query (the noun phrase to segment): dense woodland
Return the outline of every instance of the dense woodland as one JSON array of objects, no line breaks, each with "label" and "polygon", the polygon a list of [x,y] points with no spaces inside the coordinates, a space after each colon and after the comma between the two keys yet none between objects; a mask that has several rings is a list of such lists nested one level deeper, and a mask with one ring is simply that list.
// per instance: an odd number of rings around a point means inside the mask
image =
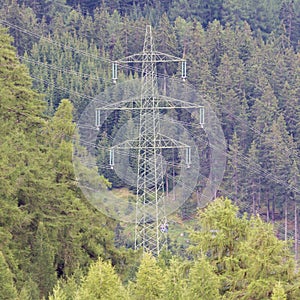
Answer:
[{"label": "dense woodland", "polygon": [[[300,56],[299,52],[300,26],[300,1],[281,0],[155,1],[130,1],[0,0],[0,128],[1,132],[0,157],[0,299],[49,299],[53,300],[90,299],[300,299],[300,282],[298,272],[299,217],[300,197],[299,189],[300,147]],[[220,197],[206,208],[196,212],[197,201],[195,193],[176,213],[181,222],[194,220],[188,232],[188,246],[170,240],[170,249],[156,258],[133,251],[130,243],[122,243],[122,224],[102,214],[87,201],[79,188],[73,171],[72,150],[74,140],[78,139],[75,122],[91,99],[112,85],[111,61],[141,51],[147,23],[152,25],[157,50],[186,58],[188,81],[199,93],[206,94],[221,123],[227,145],[227,164],[224,179],[216,194]],[[119,75],[119,83],[139,76],[138,69],[124,68]],[[125,119],[116,113],[114,122],[107,125],[106,130],[112,134]],[[108,178],[114,188],[125,187],[110,173],[99,168],[99,173]],[[161,76],[173,76],[177,69],[175,65],[158,70]],[[98,140],[103,147],[109,145],[102,131]],[[188,122],[190,117],[177,115]],[[200,192],[203,184],[199,182],[197,187]]]}]

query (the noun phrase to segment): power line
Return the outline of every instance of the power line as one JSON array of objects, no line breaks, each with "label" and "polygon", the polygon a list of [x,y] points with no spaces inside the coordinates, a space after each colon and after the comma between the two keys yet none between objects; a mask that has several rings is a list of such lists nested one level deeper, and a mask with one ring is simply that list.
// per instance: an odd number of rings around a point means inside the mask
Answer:
[{"label": "power line", "polygon": [[[47,41],[54,44],[55,45],[61,46],[64,44],[58,43],[50,39],[42,37],[42,36],[34,34],[34,33],[15,25],[12,24],[6,21],[4,21],[6,25],[8,25],[27,34],[30,34],[36,37],[44,38]],[[242,122],[242,124],[247,126],[249,128],[254,132],[260,136],[262,136],[262,133],[253,127],[246,123],[240,118],[239,117],[232,114],[230,114],[231,116],[237,120]],[[72,92],[72,94],[85,98],[92,99],[92,97],[76,92]],[[91,57],[100,59],[98,58],[100,57],[91,56],[91,55],[87,53],[82,53],[85,51],[80,50],[80,54]],[[69,46],[65,49],[70,50],[77,52],[78,50],[73,47]],[[276,183],[280,183],[283,184],[282,182],[278,182],[277,178],[271,177],[272,180],[275,180]],[[59,88],[60,89],[66,91],[68,90],[65,88]],[[226,109],[226,107],[225,106],[224,110],[230,113],[230,111]],[[106,62],[113,62],[110,60],[106,60]],[[94,76],[93,80],[98,80]],[[270,173],[266,173],[263,175],[267,175]],[[58,88],[57,86],[55,84],[55,88]],[[255,99],[255,101],[260,101],[257,99]],[[258,169],[254,171],[258,171],[260,169]],[[2,21],[3,24],[3,20],[2,19],[0,22]],[[128,69],[132,69],[134,68],[130,68]],[[78,75],[78,73],[76,74],[74,75]],[[261,170],[258,172],[262,172]],[[136,68],[133,69],[136,70]],[[49,66],[44,66],[47,67]]]}]

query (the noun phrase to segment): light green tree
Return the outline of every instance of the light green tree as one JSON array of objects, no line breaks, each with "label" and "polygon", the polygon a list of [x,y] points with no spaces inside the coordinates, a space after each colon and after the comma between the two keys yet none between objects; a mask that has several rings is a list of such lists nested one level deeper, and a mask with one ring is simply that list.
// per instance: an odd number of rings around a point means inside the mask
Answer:
[{"label": "light green tree", "polygon": [[287,299],[286,294],[284,288],[281,283],[282,282],[277,282],[273,289],[272,294],[271,300],[285,300]]},{"label": "light green tree", "polygon": [[5,300],[13,300],[17,299],[17,291],[14,285],[13,279],[13,275],[10,270],[1,251],[0,252],[0,299]]},{"label": "light green tree", "polygon": [[53,294],[49,296],[49,300],[67,300],[67,297],[64,292],[60,285],[56,285],[53,290]]},{"label": "light green tree", "polygon": [[182,299],[186,296],[187,292],[188,284],[189,278],[188,280],[188,275],[191,263],[175,257],[172,257],[168,266],[165,271],[165,286],[164,288],[163,299],[167,300],[178,300]]},{"label": "light green tree", "polygon": [[123,286],[120,279],[109,261],[104,261],[101,259],[97,259],[99,260],[90,266],[89,271],[87,275],[83,281],[81,288],[78,294],[78,300],[101,300],[118,299],[122,300],[125,299],[129,299],[127,295],[127,291]]},{"label": "light green tree", "polygon": [[203,211],[199,213],[198,225],[200,229],[191,233],[192,246],[189,248],[196,261],[200,258],[205,257],[215,274],[219,276],[220,284],[220,294],[229,299],[268,299],[276,282],[281,281],[287,288],[288,296],[297,297],[297,276],[295,272],[295,266],[293,258],[286,243],[280,240],[275,236],[272,224],[265,223],[258,217],[252,217],[249,219],[245,214],[242,218],[238,217],[238,208],[231,203],[229,199],[218,198]]},{"label": "light green tree", "polygon": [[159,266],[155,258],[150,254],[146,253],[143,258],[140,266],[137,273],[136,282],[129,285],[129,288],[132,299],[141,300],[149,300],[160,299],[163,294],[165,286],[165,279],[163,271]]},{"label": "light green tree", "polygon": [[188,280],[186,293],[184,298],[192,300],[201,300],[214,299],[216,300],[221,299],[220,296],[219,289],[221,286],[220,277],[216,273],[209,261],[203,257],[197,260],[196,260],[190,271]]}]

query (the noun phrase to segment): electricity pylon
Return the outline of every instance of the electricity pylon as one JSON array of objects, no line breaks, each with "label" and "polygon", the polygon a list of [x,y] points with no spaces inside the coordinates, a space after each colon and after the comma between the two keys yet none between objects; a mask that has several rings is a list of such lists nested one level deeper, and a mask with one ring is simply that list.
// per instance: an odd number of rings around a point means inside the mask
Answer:
[{"label": "electricity pylon", "polygon": [[200,108],[200,123],[204,124],[204,111],[202,106],[198,106],[191,103],[166,97],[159,95],[158,89],[156,63],[179,62],[182,66],[182,79],[185,80],[186,76],[186,61],[181,58],[155,51],[154,46],[151,26],[149,24],[146,29],[143,52],[129,56],[114,62],[112,68],[113,81],[116,82],[117,78],[117,69],[118,65],[126,63],[142,63],[142,67],[140,91],[140,99],[128,99],[128,102],[135,103],[129,107],[124,107],[124,101],[120,107],[113,105],[96,109],[96,126],[100,125],[100,114],[101,110],[114,110],[118,109],[123,110],[139,110],[138,133],[138,138],[131,140],[126,140],[110,148],[110,164],[113,169],[114,163],[114,154],[116,149],[135,149],[137,153],[136,202],[135,227],[135,248],[137,249],[142,247],[144,252],[151,252],[154,256],[159,255],[160,251],[167,247],[167,234],[168,230],[167,217],[165,212],[164,169],[164,160],[162,151],[165,149],[180,149],[186,152],[185,156],[187,167],[189,167],[191,160],[191,147],[187,144],[168,136],[164,135],[161,131],[161,110],[180,108]]}]

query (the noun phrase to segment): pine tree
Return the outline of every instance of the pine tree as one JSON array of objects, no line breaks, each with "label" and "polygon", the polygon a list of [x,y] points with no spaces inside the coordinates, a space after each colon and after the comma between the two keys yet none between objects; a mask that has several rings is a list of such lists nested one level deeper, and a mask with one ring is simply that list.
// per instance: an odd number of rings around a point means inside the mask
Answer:
[{"label": "pine tree", "polygon": [[14,50],[10,45],[11,40],[2,28],[0,34],[0,103],[1,109],[0,114],[1,124],[0,129],[3,139],[0,148],[1,156],[0,160],[1,238],[5,243],[3,249],[7,255],[9,264],[13,272],[18,290],[22,291],[22,297],[36,299],[49,293],[56,282],[57,276],[70,276],[76,267],[88,265],[91,260],[100,256],[109,256],[117,262],[117,255],[113,243],[112,222],[96,211],[86,202],[76,183],[72,163],[72,150],[74,127],[72,120],[72,104],[64,99],[52,119],[43,115],[45,104],[41,97],[31,89],[31,80],[25,66],[20,64],[16,58]]},{"label": "pine tree", "polygon": [[[161,18],[159,24],[159,28],[158,26],[156,37],[157,35],[156,42],[156,48],[161,52],[176,55],[178,50],[178,44],[176,38],[175,31],[173,27],[170,23],[170,22],[166,13],[164,13]],[[175,69],[177,65],[171,64],[165,64],[164,62],[163,66],[163,70],[160,71],[158,67],[158,72],[163,73],[163,76],[165,77],[169,74],[167,73],[174,74]],[[164,82],[163,93],[166,94],[167,85],[166,83],[166,79],[164,78]]]},{"label": "pine tree", "polygon": [[192,42],[192,38],[190,34],[190,33],[192,30],[192,24],[184,19],[180,17],[177,17],[175,21],[175,32],[177,36],[178,42],[179,40],[180,51],[183,55],[183,57],[185,57],[187,52],[188,52],[190,47],[190,43]]},{"label": "pine tree", "polygon": [[[3,138],[1,143],[0,150],[1,155],[0,162],[0,182],[1,208],[0,212],[1,216],[1,230],[3,238],[7,243],[2,250],[9,254],[9,261],[15,276],[18,288],[21,288],[26,279],[26,272],[23,273],[25,268],[29,265],[28,258],[28,234],[27,230],[31,221],[26,209],[19,208],[25,204],[25,200],[22,196],[22,190],[27,173],[30,178],[35,170],[34,164],[38,164],[39,160],[37,156],[39,149],[36,145],[40,138],[40,128],[44,126],[45,122],[42,115],[44,107],[41,97],[31,89],[31,80],[25,66],[20,64],[16,57],[14,48],[11,45],[12,39],[6,34],[6,30],[0,27],[0,119],[1,121],[0,132]],[[20,257],[22,262],[22,269],[20,266]]]},{"label": "pine tree", "polygon": [[[299,17],[299,5],[297,2],[291,1],[285,1],[281,3],[280,14],[279,12],[279,17],[284,27],[284,32],[287,37],[289,41],[294,47],[297,46],[297,42],[299,39],[300,15]],[[297,5],[298,7],[298,12],[297,9]]]},{"label": "pine tree", "polygon": [[271,294],[274,283],[279,280],[287,284],[289,284],[290,279],[296,275],[292,272],[295,268],[294,262],[285,242],[278,240],[274,233],[274,228],[269,224],[264,223],[260,218],[253,218],[251,221],[251,225],[247,240],[241,243],[240,253],[239,256],[243,263],[243,271],[239,276],[245,276],[252,282],[246,287],[245,296],[249,298],[262,299]]},{"label": "pine tree", "polygon": [[[0,11],[1,15],[5,16],[5,20],[12,25],[9,31],[10,35],[14,37],[14,44],[17,49],[17,52],[22,55],[27,51],[31,50],[33,43],[37,42],[37,38],[32,35],[26,34],[24,32],[25,30],[33,33],[40,34],[40,30],[43,27],[39,27],[39,33],[37,29],[39,25],[35,12],[29,7],[24,5],[24,2],[21,6],[21,1],[13,0],[6,5],[1,6]],[[17,29],[22,28],[22,31]]]},{"label": "pine tree", "polygon": [[282,108],[284,112],[284,116],[289,133],[293,136],[294,140],[300,145],[300,133],[299,129],[300,119],[300,109],[298,103],[298,99],[297,95],[299,90],[297,83],[295,83],[295,88],[294,88],[286,81],[281,92],[282,98],[284,98],[284,104],[283,102]]},{"label": "pine tree", "polygon": [[229,199],[219,198],[214,201],[213,205],[209,205],[204,212],[199,211],[198,218],[201,227],[201,231],[191,232],[191,240],[194,245],[190,247],[190,250],[195,257],[201,257],[209,251],[209,259],[213,264],[218,265],[218,273],[222,273],[227,269],[226,256],[229,256],[235,253],[241,240],[245,238],[246,233],[247,221],[245,218],[241,219],[237,218],[237,214],[238,210],[237,206],[234,206]]},{"label": "pine tree", "polygon": [[265,147],[269,150],[270,168],[266,170],[270,175],[270,179],[268,184],[272,187],[273,200],[272,201],[272,219],[274,222],[275,204],[275,199],[278,206],[282,207],[283,202],[285,201],[285,197],[288,192],[287,186],[288,184],[288,177],[292,163],[291,159],[292,153],[291,151],[293,147],[292,142],[289,138],[284,119],[282,115],[280,115],[277,121],[272,124],[271,131],[268,135],[266,133],[265,144],[269,146]]}]

